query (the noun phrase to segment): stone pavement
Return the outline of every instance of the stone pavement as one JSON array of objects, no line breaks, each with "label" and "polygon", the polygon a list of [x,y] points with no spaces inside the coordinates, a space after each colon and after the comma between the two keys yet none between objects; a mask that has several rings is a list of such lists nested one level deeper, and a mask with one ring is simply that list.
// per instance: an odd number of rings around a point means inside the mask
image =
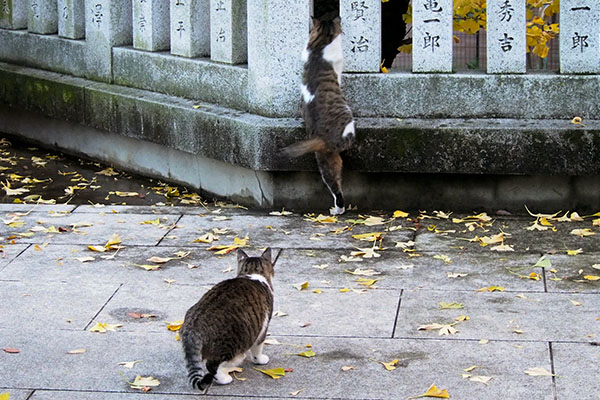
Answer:
[{"label": "stone pavement", "polygon": [[[207,398],[405,399],[425,393],[432,384],[447,391],[452,399],[600,399],[600,263],[600,229],[592,223],[598,216],[571,223],[538,218],[540,230],[527,230],[536,218],[529,216],[495,216],[488,222],[481,216],[464,221],[416,212],[392,219],[392,213],[351,212],[334,222],[311,220],[300,214],[280,215],[228,207],[223,203],[203,207],[55,205],[0,204],[2,248],[0,280],[0,394],[9,392],[11,400],[104,399],[193,399],[199,394],[187,384],[180,343],[167,325],[182,319],[185,312],[212,284],[235,275],[235,252],[220,256],[206,249],[214,245],[232,245],[235,238],[248,238],[248,253],[257,255],[264,246],[272,246],[277,254],[275,285],[276,313],[269,328],[268,367],[289,370],[277,381],[261,373],[246,360],[230,386],[211,386]],[[129,386],[137,375],[161,381],[147,393]],[[123,325],[105,333],[89,331],[98,323]],[[374,232],[383,240],[370,243],[351,236]],[[220,239],[211,244],[195,240],[210,232]],[[480,245],[504,231],[504,242]],[[571,233],[575,229],[589,229],[595,236],[579,236]],[[120,235],[112,250],[104,246],[112,235]],[[174,257],[164,264],[147,261],[152,257]],[[308,358],[297,355],[310,347],[316,355]],[[497,252],[493,247],[504,244],[514,251]],[[141,360],[130,369],[117,363]],[[542,376],[525,373],[536,367]],[[491,286],[503,291],[478,291]],[[580,249],[581,253],[570,256],[567,251]],[[368,250],[352,256],[357,247]],[[383,363],[392,363],[393,370],[385,369]],[[88,246],[107,250],[95,253]]]}]

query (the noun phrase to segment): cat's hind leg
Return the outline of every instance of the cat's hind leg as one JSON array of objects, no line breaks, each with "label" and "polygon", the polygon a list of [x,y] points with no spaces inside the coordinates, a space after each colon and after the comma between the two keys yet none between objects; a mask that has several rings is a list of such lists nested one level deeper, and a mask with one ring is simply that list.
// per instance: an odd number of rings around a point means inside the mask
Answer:
[{"label": "cat's hind leg", "polygon": [[245,359],[246,355],[242,353],[231,360],[221,363],[217,369],[215,376],[215,381],[219,384],[223,385],[228,384],[232,382],[233,378],[229,375],[232,370],[240,365]]},{"label": "cat's hind leg", "polygon": [[342,160],[340,154],[335,152],[324,153],[318,152],[315,154],[320,173],[324,183],[325,183],[332,195],[334,200],[334,206],[330,210],[330,215],[342,215],[345,211],[344,199],[342,191]]},{"label": "cat's hind leg", "polygon": [[260,341],[262,342],[256,344],[252,346],[250,350],[252,357],[251,356],[252,361],[254,364],[263,365],[268,363],[269,361],[269,357],[265,354],[262,353],[264,345],[264,341]]}]

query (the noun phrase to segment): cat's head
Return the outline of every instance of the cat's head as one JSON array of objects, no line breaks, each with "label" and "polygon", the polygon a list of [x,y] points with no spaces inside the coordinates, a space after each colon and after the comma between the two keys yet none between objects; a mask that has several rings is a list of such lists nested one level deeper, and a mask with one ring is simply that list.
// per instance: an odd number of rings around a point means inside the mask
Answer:
[{"label": "cat's head", "polygon": [[338,15],[334,18],[323,18],[319,19],[313,18],[308,44],[307,48],[311,50],[315,49],[320,50],[329,44],[342,33],[341,19]]},{"label": "cat's head", "polygon": [[242,249],[238,249],[237,253],[238,265],[238,276],[243,275],[259,274],[265,277],[271,285],[274,274],[274,268],[271,253],[272,255],[271,248],[267,248],[260,257],[249,257]]}]

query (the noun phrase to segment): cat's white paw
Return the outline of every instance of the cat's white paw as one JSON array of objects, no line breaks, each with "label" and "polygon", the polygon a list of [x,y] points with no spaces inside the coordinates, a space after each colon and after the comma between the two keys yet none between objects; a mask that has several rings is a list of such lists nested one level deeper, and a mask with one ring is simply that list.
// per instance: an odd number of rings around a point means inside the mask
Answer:
[{"label": "cat's white paw", "polygon": [[269,358],[268,356],[264,354],[261,354],[255,357],[253,355],[252,360],[254,364],[263,365],[268,363],[269,362]]},{"label": "cat's white paw", "polygon": [[221,372],[217,372],[217,373],[214,378],[216,383],[220,384],[221,385],[225,385],[231,383],[233,379],[229,374]]},{"label": "cat's white paw", "polygon": [[340,207],[342,208],[335,206],[331,208],[330,209],[330,215],[340,215],[344,213],[345,211],[345,207]]}]

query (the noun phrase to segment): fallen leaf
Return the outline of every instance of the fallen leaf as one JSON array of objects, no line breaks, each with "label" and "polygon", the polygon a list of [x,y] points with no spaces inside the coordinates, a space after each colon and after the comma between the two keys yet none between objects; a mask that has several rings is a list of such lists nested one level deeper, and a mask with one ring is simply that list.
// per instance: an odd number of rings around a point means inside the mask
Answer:
[{"label": "fallen leaf", "polygon": [[295,288],[299,291],[301,291],[308,288],[309,286],[309,282],[307,281],[305,282],[292,285]]},{"label": "fallen leaf", "polygon": [[462,273],[448,272],[446,273],[448,278],[457,278],[464,277],[468,275],[468,273]]},{"label": "fallen leaf", "polygon": [[350,289],[348,288],[343,288],[338,290],[341,291],[339,292],[346,293],[350,291]]},{"label": "fallen leaf", "polygon": [[570,299],[568,300],[575,306],[582,306],[583,304],[583,303]]},{"label": "fallen leaf", "polygon": [[109,167],[105,169],[97,172],[94,174],[109,176],[114,176],[119,175],[119,173],[114,171],[115,170],[111,167]]},{"label": "fallen leaf", "polygon": [[270,215],[277,216],[288,216],[293,214],[292,212],[286,211],[283,208],[282,211],[273,211],[269,213]]},{"label": "fallen leaf", "polygon": [[403,211],[397,210],[393,212],[393,218],[405,218],[409,216],[409,213]]},{"label": "fallen leaf", "polygon": [[125,192],[117,191],[113,193],[120,197],[138,197],[140,196],[138,192]]},{"label": "fallen leaf", "polygon": [[480,366],[474,365],[469,367],[463,370],[466,372],[470,372],[474,370],[476,368],[480,368]]},{"label": "fallen leaf", "polygon": [[359,262],[363,261],[363,259],[359,257],[341,255],[339,259],[340,262]]},{"label": "fallen leaf", "polygon": [[86,257],[81,257],[73,258],[76,260],[81,262],[82,263],[92,261],[96,260],[94,259],[96,258],[88,256]]},{"label": "fallen leaf", "polygon": [[488,287],[485,287],[477,290],[477,292],[494,292],[498,291],[502,292],[506,289],[504,287],[500,286],[492,286]]},{"label": "fallen leaf", "polygon": [[536,267],[540,267],[547,268],[551,267],[551,262],[546,256],[542,256],[536,263],[534,266],[534,268]]},{"label": "fallen leaf", "polygon": [[316,217],[312,217],[308,215],[305,215],[305,220],[312,221],[310,222],[315,222],[324,224],[331,223],[337,223],[338,221],[337,217],[333,216],[326,216],[322,214],[320,214]]},{"label": "fallen leaf", "polygon": [[356,248],[360,251],[355,251],[351,252],[351,256],[361,256],[364,258],[377,258],[381,256],[381,255],[376,252],[376,248],[375,247],[371,248]]},{"label": "fallen leaf", "polygon": [[372,269],[363,269],[357,268],[353,271],[346,269],[345,268],[344,272],[354,275],[365,276],[372,276],[379,275],[382,273]]},{"label": "fallen leaf", "polygon": [[600,276],[590,275],[586,275],[585,274],[584,279],[591,281],[595,281],[600,280]]},{"label": "fallen leaf", "polygon": [[15,348],[2,348],[3,351],[10,354],[15,354],[20,353],[20,350]]},{"label": "fallen leaf", "polygon": [[413,268],[414,268],[414,264],[405,264],[407,265],[402,265],[396,266],[397,269],[406,270]]},{"label": "fallen leaf", "polygon": [[591,236],[596,234],[595,232],[588,228],[584,228],[586,229],[573,229],[570,233],[570,234],[579,236],[583,238],[584,237]]},{"label": "fallen leaf", "polygon": [[430,387],[424,394],[416,396],[411,397],[408,399],[413,399],[426,397],[443,398],[450,398],[450,397],[446,389],[438,389],[433,383]]},{"label": "fallen leaf", "polygon": [[285,376],[285,372],[286,372],[284,368],[266,369],[253,368],[256,370],[274,379],[279,379],[284,376]]},{"label": "fallen leaf", "polygon": [[141,224],[148,224],[155,225],[155,226],[160,224],[160,218],[156,218],[155,220],[147,220],[140,223]]},{"label": "fallen leaf", "polygon": [[481,383],[487,385],[488,383],[492,378],[493,377],[487,376],[471,376],[469,379],[469,381]]},{"label": "fallen leaf", "polygon": [[504,244],[500,244],[502,245],[495,246],[489,249],[492,251],[505,252],[509,252],[514,251],[513,245]]},{"label": "fallen leaf", "polygon": [[280,310],[278,310],[273,313],[273,317],[282,317],[288,315],[288,314]]},{"label": "fallen leaf", "polygon": [[302,357],[309,358],[314,357],[316,354],[312,349],[307,351],[299,353],[297,355]]},{"label": "fallen leaf", "polygon": [[117,365],[119,365],[129,369],[132,369],[135,365],[135,364],[140,362],[143,360],[135,360],[137,361],[121,362],[117,363]]},{"label": "fallen leaf", "polygon": [[296,391],[290,392],[288,393],[292,396],[296,396],[301,393],[301,392],[305,390],[306,389],[302,388]]},{"label": "fallen leaf", "polygon": [[575,116],[571,121],[571,123],[576,125],[585,126],[582,122],[582,118],[578,116]]},{"label": "fallen leaf", "polygon": [[209,244],[215,241],[219,240],[219,238],[212,233],[210,232],[199,237],[192,242],[206,243]]},{"label": "fallen leaf", "polygon": [[144,390],[144,388],[149,387],[156,387],[160,385],[160,381],[150,376],[146,377],[143,377],[139,375],[137,375],[133,383],[130,383],[130,387],[133,389],[137,389]]},{"label": "fallen leaf", "polygon": [[320,269],[322,270],[327,268],[328,266],[328,264],[314,264],[316,265],[312,265],[312,268]]},{"label": "fallen leaf", "polygon": [[595,264],[591,266],[594,270],[595,269],[600,270],[600,264]]},{"label": "fallen leaf", "polygon": [[86,352],[87,350],[84,348],[79,348],[81,349],[76,349],[67,351],[67,354],[82,354]]},{"label": "fallen leaf", "polygon": [[311,292],[318,294],[322,293],[322,290],[320,289],[315,289]]},{"label": "fallen leaf", "polygon": [[181,327],[184,321],[185,320],[176,320],[178,321],[168,322],[167,325],[167,329],[171,331],[176,331],[180,330]]},{"label": "fallen leaf", "polygon": [[386,221],[381,217],[369,216],[363,221],[364,225],[369,226],[383,225]]},{"label": "fallen leaf", "polygon": [[162,257],[154,256],[148,259],[147,260],[147,261],[152,262],[159,264],[167,263],[167,262],[177,258],[167,257]]},{"label": "fallen leaf", "polygon": [[340,369],[343,369],[341,370],[345,372],[356,369],[353,367],[355,366],[344,366]]},{"label": "fallen leaf", "polygon": [[453,302],[449,303],[444,302],[440,302],[440,309],[464,309],[464,305],[460,303]]},{"label": "fallen leaf", "polygon": [[583,253],[583,249],[581,248],[574,250],[566,250],[566,253],[570,256],[574,256]]},{"label": "fallen leaf", "polygon": [[24,188],[20,188],[12,189],[10,184],[8,181],[5,183],[1,183],[2,186],[5,191],[7,196],[17,196],[28,192],[31,190]]},{"label": "fallen leaf", "polygon": [[526,375],[535,376],[555,376],[555,375],[546,370],[544,367],[536,367],[534,368],[530,368],[524,371]]},{"label": "fallen leaf", "polygon": [[442,260],[444,263],[448,264],[452,263],[452,261],[450,257],[446,255],[434,255],[433,258],[436,259]]},{"label": "fallen leaf", "polygon": [[385,362],[376,360],[377,359],[370,358],[370,360],[378,363],[384,366],[385,369],[389,371],[392,371],[396,369],[399,362],[399,360],[397,359],[395,359],[389,362]]},{"label": "fallen leaf", "polygon": [[135,266],[136,267],[141,268],[147,271],[155,271],[159,269],[160,269],[160,265],[139,264],[138,264],[132,263],[131,265]]},{"label": "fallen leaf", "polygon": [[352,235],[353,238],[358,240],[367,241],[372,241],[370,242],[376,241],[381,239],[384,233],[382,232],[372,232],[368,233]]},{"label": "fallen leaf", "polygon": [[10,393],[6,392],[7,393],[0,393],[0,400],[10,400]]},{"label": "fallen leaf", "polygon": [[91,332],[104,333],[108,331],[116,331],[116,329],[121,327],[124,325],[120,324],[113,324],[97,322],[93,327],[88,330]]},{"label": "fallen leaf", "polygon": [[478,342],[478,344],[482,345],[490,343],[489,342],[489,340],[485,339],[480,339]]}]

